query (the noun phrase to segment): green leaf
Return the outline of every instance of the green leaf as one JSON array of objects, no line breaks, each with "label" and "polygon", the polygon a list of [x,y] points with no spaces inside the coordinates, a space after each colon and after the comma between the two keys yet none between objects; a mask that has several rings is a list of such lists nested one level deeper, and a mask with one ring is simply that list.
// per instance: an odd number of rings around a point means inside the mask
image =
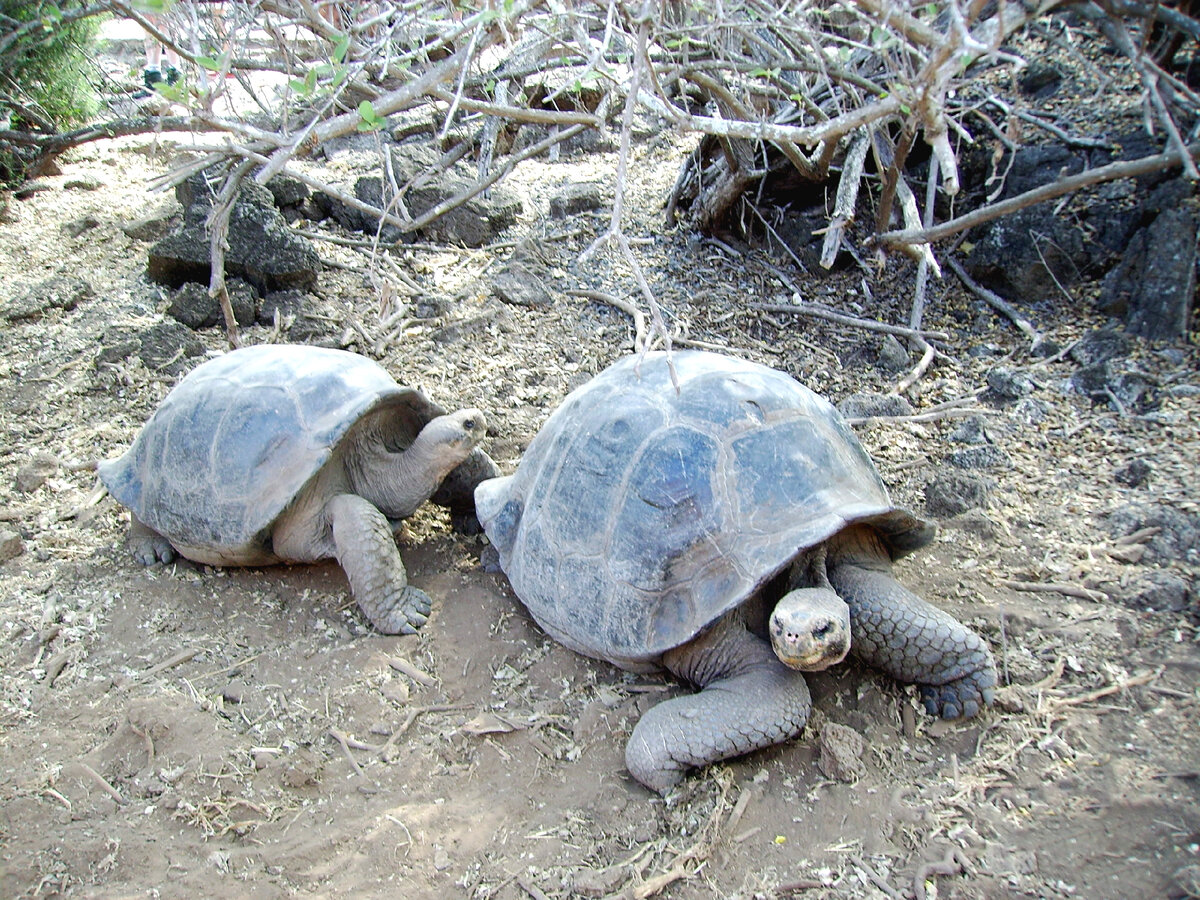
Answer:
[{"label": "green leaf", "polygon": [[335,63],[340,63],[344,61],[348,52],[350,45],[350,36],[346,35],[336,44],[334,50],[332,58]]},{"label": "green leaf", "polygon": [[153,89],[161,95],[171,101],[182,104],[186,102],[188,98],[188,90],[186,82],[183,79],[172,85],[164,81],[157,82],[153,85]]},{"label": "green leaf", "polygon": [[291,79],[288,84],[293,90],[305,98],[309,98],[313,96],[316,90],[317,82],[317,74],[315,70],[310,69],[305,75],[304,79]]},{"label": "green leaf", "polygon": [[370,101],[364,99],[359,105],[357,109],[360,117],[357,127],[359,131],[364,132],[378,130],[383,124],[383,119],[379,117]]},{"label": "green leaf", "polygon": [[134,10],[145,13],[158,14],[166,13],[174,4],[175,0],[135,0],[131,5]]},{"label": "green leaf", "polygon": [[[223,66],[223,62],[208,56],[197,56],[194,58],[196,63],[206,70],[214,72],[219,72]],[[223,55],[222,60],[226,59]]]}]

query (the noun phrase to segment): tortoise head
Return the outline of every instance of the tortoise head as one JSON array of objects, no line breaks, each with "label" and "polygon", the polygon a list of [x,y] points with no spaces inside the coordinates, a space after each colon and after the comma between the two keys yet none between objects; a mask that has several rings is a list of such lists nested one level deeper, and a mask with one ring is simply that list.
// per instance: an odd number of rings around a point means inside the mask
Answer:
[{"label": "tortoise head", "polygon": [[470,408],[434,418],[422,428],[419,438],[439,455],[456,465],[466,458],[475,447],[479,445],[486,435],[487,423],[484,414],[478,409]]},{"label": "tortoise head", "polygon": [[846,655],[850,647],[851,637],[849,607],[830,587],[820,586],[793,590],[780,599],[770,617],[768,630],[773,649],[780,661],[791,668],[802,671],[819,671],[839,663]]}]

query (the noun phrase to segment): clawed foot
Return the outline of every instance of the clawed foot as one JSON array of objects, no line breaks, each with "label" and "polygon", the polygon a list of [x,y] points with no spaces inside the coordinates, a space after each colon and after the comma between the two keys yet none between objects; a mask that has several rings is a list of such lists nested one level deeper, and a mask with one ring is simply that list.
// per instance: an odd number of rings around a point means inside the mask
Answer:
[{"label": "clawed foot", "polygon": [[136,561],[145,566],[151,566],[157,563],[171,563],[176,557],[176,552],[168,540],[161,535],[149,531],[142,533],[130,534],[127,541],[127,546],[130,553]]},{"label": "clawed foot", "polygon": [[373,617],[368,611],[368,617],[376,629],[385,634],[414,634],[425,624],[431,612],[432,600],[428,594],[408,584],[402,589],[391,606],[379,616]]},{"label": "clawed foot", "polygon": [[992,703],[996,681],[996,671],[989,667],[941,685],[920,685],[921,695],[926,711],[931,715],[946,719],[967,718],[975,716],[985,707]]}]

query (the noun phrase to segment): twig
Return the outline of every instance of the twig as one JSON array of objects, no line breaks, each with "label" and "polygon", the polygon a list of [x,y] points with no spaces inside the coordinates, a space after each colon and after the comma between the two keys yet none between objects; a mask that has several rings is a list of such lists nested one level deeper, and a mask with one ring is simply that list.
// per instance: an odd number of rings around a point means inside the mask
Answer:
[{"label": "twig", "polygon": [[675,857],[667,871],[650,878],[633,888],[632,893],[635,900],[643,900],[653,896],[675,882],[693,876],[696,872],[687,868],[686,863],[703,859],[707,852],[706,844],[702,841],[698,841]]},{"label": "twig", "polygon": [[472,708],[471,704],[436,704],[420,707],[410,708],[403,723],[390,735],[385,743],[377,749],[379,758],[385,762],[391,762],[391,753],[397,741],[412,725],[418,716],[425,713],[453,711]]},{"label": "twig", "polygon": [[922,337],[918,334],[913,334],[910,339],[922,352],[922,356],[915,367],[903,378],[899,381],[894,389],[895,394],[904,393],[910,388],[921,378],[932,362],[935,356],[934,348]]},{"label": "twig", "polygon": [[164,671],[179,665],[192,659],[202,651],[198,648],[193,648],[179,652],[142,673],[142,679],[148,679]]},{"label": "twig", "polygon": [[870,138],[867,129],[862,129],[854,138],[846,155],[837,189],[833,214],[825,233],[819,265],[826,269],[832,268],[842,242],[845,225],[853,220],[867,153],[870,146]]},{"label": "twig", "polygon": [[76,761],[75,765],[91,780],[109,795],[118,805],[123,806],[128,802],[115,787],[104,778],[91,766],[85,762],[81,761]]},{"label": "twig", "polygon": [[227,338],[231,347],[236,349],[240,344],[237,321],[232,306],[225,279],[225,256],[228,245],[228,231],[231,214],[237,199],[241,182],[254,166],[250,160],[243,160],[230,173],[217,196],[206,222],[209,231],[211,268],[209,294],[218,301],[224,317]]},{"label": "twig", "polygon": [[[1065,177],[963,215],[929,228],[910,228],[885,232],[874,237],[871,242],[887,247],[901,248],[905,246],[933,243],[1027,207],[1078,191],[1088,186],[1167,170],[1181,166],[1184,158],[1179,151],[1174,150],[1129,161],[1117,162]],[[1188,145],[1189,158],[1200,157],[1200,141]]]},{"label": "twig", "polygon": [[1104,602],[1108,600],[1108,595],[1102,592],[1074,585],[1049,582],[1028,582],[1012,580],[1001,581],[1002,585],[1018,591],[1036,593],[1045,592],[1056,593],[1096,602]]},{"label": "twig", "polygon": [[253,661],[263,654],[261,651],[222,668],[208,672],[191,679],[193,681],[200,681],[214,676],[228,673],[239,669]]},{"label": "twig", "polygon": [[615,295],[597,290],[585,289],[572,289],[565,292],[568,296],[574,296],[606,304],[630,316],[633,321],[635,333],[634,340],[635,351],[640,353],[645,345],[645,316],[637,306]]},{"label": "twig", "polygon": [[539,888],[522,875],[516,876],[516,884],[534,900],[549,900],[546,894]]},{"label": "twig", "polygon": [[942,332],[911,329],[907,327],[893,325],[832,312],[806,305],[790,304],[747,303],[746,307],[770,312],[787,313],[826,320],[850,327],[911,338],[919,337],[937,340],[948,340],[949,336]]},{"label": "twig", "polygon": [[873,885],[894,900],[903,900],[902,895],[893,887],[858,855],[849,857],[855,866],[862,872]]},{"label": "twig", "polygon": [[1034,327],[1031,322],[1020,314],[1013,305],[998,295],[974,281],[958,261],[952,258],[946,258],[946,264],[958,277],[970,292],[987,303],[1010,320],[1029,340],[1032,346],[1038,344],[1042,339],[1041,335]]},{"label": "twig", "polygon": [[421,685],[428,687],[432,687],[436,685],[436,680],[431,676],[408,661],[400,657],[387,657],[387,662],[391,668],[402,673]]},{"label": "twig", "polygon": [[828,886],[819,880],[811,879],[799,879],[794,881],[782,883],[775,888],[776,894],[791,893],[796,893],[802,891],[820,889]]},{"label": "twig", "polygon": [[[365,777],[363,770],[354,758],[349,745],[350,739],[346,734],[335,728],[330,728],[328,733],[338,742],[342,749],[345,756],[356,773],[361,777]],[[365,745],[361,745],[361,749],[372,749]]]},{"label": "twig", "polygon": [[908,415],[888,415],[857,417],[846,417],[847,423],[853,426],[884,424],[924,423],[948,419],[963,418],[984,415],[999,415],[998,411],[982,408],[967,408],[963,409],[948,409],[937,411],[929,411]]},{"label": "twig", "polygon": [[152,768],[154,763],[156,754],[154,742],[149,730],[142,730],[131,721],[129,721],[128,725],[133,734],[139,737],[143,740],[147,753],[148,758],[144,768]]},{"label": "twig", "polygon": [[1105,687],[1074,696],[1049,698],[1048,703],[1051,710],[1066,707],[1073,707],[1093,702],[1123,691],[1131,687],[1145,685],[1161,676],[1164,668],[1160,668],[1127,678]]}]

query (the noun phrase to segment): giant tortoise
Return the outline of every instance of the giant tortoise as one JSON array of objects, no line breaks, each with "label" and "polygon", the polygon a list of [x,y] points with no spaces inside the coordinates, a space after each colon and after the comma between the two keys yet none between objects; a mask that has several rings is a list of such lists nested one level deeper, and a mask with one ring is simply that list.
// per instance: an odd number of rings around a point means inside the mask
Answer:
[{"label": "giant tortoise", "polygon": [[478,446],[486,430],[485,417],[475,408],[448,414],[415,389],[400,386],[377,363],[350,352],[299,345],[262,345],[235,350],[198,366],[170,392],[123,456],[99,464],[99,475],[113,496],[131,510],[130,551],[145,565],[171,560],[176,553],[197,562],[223,566],[247,566],[336,558],[345,570],[353,595],[370,622],[384,633],[411,633],[425,622],[431,607],[429,595],[410,585],[392,533],[395,526],[432,496],[460,514],[472,506],[474,486],[500,471]]},{"label": "giant tortoise", "polygon": [[[892,561],[930,542],[935,526],[893,506],[876,469],[844,420],[830,404],[782,372],[723,355],[691,351],[672,354],[679,387],[674,386],[665,353],[624,359],[570,394],[532,441],[514,475],[483,481],[476,489],[476,511],[516,593],[548,634],[581,653],[639,672],[664,668],[702,690],[657,704],[640,719],[626,746],[626,766],[641,783],[665,793],[688,769],[780,742],[801,732],[812,703],[802,671],[822,669],[841,660],[848,650],[900,680],[919,684],[928,712],[950,718],[973,715],[990,702],[997,675],[990,649],[977,634],[901,586],[891,575]],[[785,581],[787,590],[777,601],[766,596],[765,586]]]}]

